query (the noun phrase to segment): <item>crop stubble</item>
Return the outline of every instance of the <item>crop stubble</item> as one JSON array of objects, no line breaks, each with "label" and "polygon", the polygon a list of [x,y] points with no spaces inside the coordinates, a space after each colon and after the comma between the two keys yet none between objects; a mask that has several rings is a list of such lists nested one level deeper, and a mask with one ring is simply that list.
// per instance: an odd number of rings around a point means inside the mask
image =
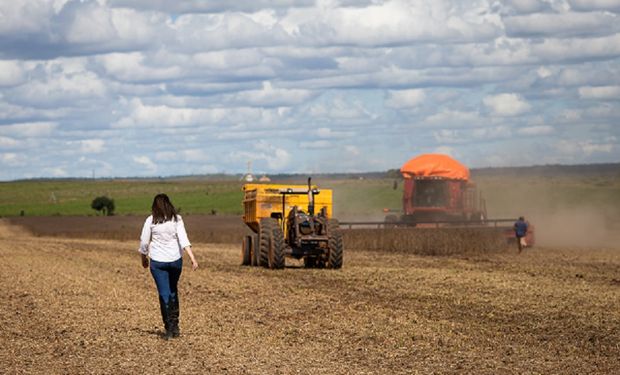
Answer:
[{"label": "crop stubble", "polygon": [[196,273],[186,269],[181,280],[181,338],[165,343],[159,336],[161,329],[155,289],[150,275],[140,267],[135,241],[115,241],[32,237],[0,223],[0,255],[4,262],[0,285],[7,299],[0,310],[0,362],[8,373],[287,373],[366,374],[455,372],[502,373],[611,373],[618,368],[620,333],[620,256],[617,250],[540,248],[518,255],[511,253],[442,257],[422,257],[408,254],[355,251],[346,252],[344,269],[336,271],[289,267],[281,272],[239,266],[239,246],[197,243],[194,249],[203,267]]}]

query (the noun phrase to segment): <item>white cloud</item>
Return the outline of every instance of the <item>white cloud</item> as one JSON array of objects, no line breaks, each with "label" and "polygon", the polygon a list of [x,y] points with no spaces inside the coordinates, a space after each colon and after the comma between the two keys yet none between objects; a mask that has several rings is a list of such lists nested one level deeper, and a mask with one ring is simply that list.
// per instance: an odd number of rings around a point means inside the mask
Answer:
[{"label": "white cloud", "polygon": [[[458,41],[487,40],[498,34],[497,18],[488,13],[481,13],[483,5],[452,3],[433,1],[418,1],[414,4],[397,0],[379,3],[364,7],[320,7],[310,10],[293,10],[281,21],[284,28],[294,34],[300,33],[303,39],[311,43],[368,46],[390,45],[429,41]],[[454,13],[460,13],[462,17],[455,17]]]},{"label": "white cloud", "polygon": [[113,6],[130,7],[137,9],[157,10],[163,12],[176,14],[191,13],[212,13],[238,11],[243,12],[256,12],[265,9],[274,9],[292,7],[302,7],[314,5],[315,0],[260,0],[232,2],[228,0],[212,0],[208,1],[200,0],[169,1],[163,0],[108,0],[109,4]]},{"label": "white cloud", "polygon": [[13,86],[18,84],[22,82],[24,78],[23,75],[23,70],[20,64],[16,61],[0,60],[0,87],[5,86]]},{"label": "white cloud", "polygon": [[204,150],[200,149],[187,149],[189,150],[184,150],[180,152],[181,155],[183,160],[190,162],[194,162],[203,163],[209,160],[210,158],[206,152]]},{"label": "white cloud", "polygon": [[620,86],[601,86],[597,87],[583,87],[579,88],[579,97],[586,99],[603,99],[620,100]]},{"label": "white cloud", "polygon": [[318,140],[314,141],[304,141],[299,143],[301,149],[327,149],[333,147],[332,142],[331,142],[327,140]]},{"label": "white cloud", "polygon": [[6,153],[0,153],[0,164],[3,164],[10,167],[14,167],[23,166],[27,165],[27,159],[22,155],[16,153],[10,152]]},{"label": "white cloud", "polygon": [[112,53],[98,57],[98,59],[101,63],[108,74],[117,79],[128,82],[153,81],[164,81],[180,77],[183,73],[181,68],[177,65],[169,66],[149,66],[145,54],[141,52],[132,52],[128,53]]},{"label": "white cloud", "polygon": [[174,127],[213,126],[220,124],[230,124],[239,121],[262,121],[263,117],[269,115],[264,109],[242,108],[175,108],[164,105],[153,106],[145,105],[139,100],[134,100],[131,104],[131,111],[129,115],[112,124],[112,128],[151,127],[149,128]]},{"label": "white cloud", "polygon": [[392,90],[388,91],[388,95],[385,101],[386,106],[391,108],[404,109],[408,108],[410,109],[415,107],[422,103],[426,99],[426,95],[423,89],[411,89],[409,90]]},{"label": "white cloud", "polygon": [[518,13],[530,13],[542,11],[548,8],[548,3],[538,0],[507,0],[503,1],[504,5],[514,10]]},{"label": "white cloud", "polygon": [[602,59],[620,56],[620,32],[612,35],[600,37],[563,39],[559,38],[546,38],[540,43],[531,44],[531,54],[542,61],[566,62],[575,61],[583,61],[592,60],[597,58]]},{"label": "white cloud", "polygon": [[84,71],[77,73],[52,72],[49,78],[42,80],[30,81],[13,89],[11,99],[13,101],[32,106],[52,107],[57,106],[82,106],[86,101],[104,99],[107,94],[107,88],[105,82],[93,72]]},{"label": "white cloud", "polygon": [[596,153],[610,153],[615,150],[618,146],[617,138],[613,136],[601,141],[596,141],[591,139],[578,141],[576,140],[569,140],[563,139],[556,142],[555,147],[560,153],[578,157],[584,155],[589,156]]},{"label": "white cloud", "polygon": [[52,167],[50,168],[44,168],[43,171],[43,175],[48,176],[57,177],[65,177],[69,176],[69,175],[66,169],[62,167]]},{"label": "white cloud", "polygon": [[189,14],[178,17],[171,26],[175,32],[176,38],[176,48],[181,48],[185,51],[207,51],[251,47],[281,45],[293,42],[291,36],[283,30],[279,24],[264,24],[244,14],[231,12],[219,14]]},{"label": "white cloud", "polygon": [[457,127],[474,127],[482,125],[483,121],[478,112],[470,112],[445,109],[440,112],[430,115],[423,121],[427,124],[435,126],[447,126],[451,125]]},{"label": "white cloud", "polygon": [[433,136],[436,141],[441,144],[454,144],[465,143],[466,141],[462,134],[458,130],[452,129],[442,129],[433,132]]},{"label": "white cloud", "polygon": [[620,0],[567,0],[571,7],[576,10],[584,11],[601,10],[620,11]]},{"label": "white cloud", "polygon": [[542,125],[538,126],[534,126],[524,127],[517,130],[518,135],[529,136],[539,136],[552,134],[554,132],[554,128],[551,126],[545,125]]},{"label": "white cloud", "polygon": [[[143,156],[135,156],[132,158],[133,162],[139,165],[144,168],[145,168],[146,175],[147,174],[151,173],[155,173],[158,169],[156,164],[147,156],[141,155]],[[138,175],[144,175],[145,173],[140,173],[139,171]]]},{"label": "white cloud", "polygon": [[16,140],[12,138],[8,137],[0,136],[0,148],[12,148],[17,146],[21,143]]},{"label": "white cloud", "polygon": [[53,132],[58,126],[58,124],[53,122],[34,122],[30,123],[21,123],[6,125],[0,125],[0,134],[21,138],[44,137],[50,136]]},{"label": "white cloud", "polygon": [[263,82],[262,90],[254,90],[242,91],[236,94],[228,95],[223,96],[223,100],[228,102],[237,103],[241,105],[260,106],[289,106],[302,103],[312,98],[317,94],[309,90],[297,89],[274,88],[269,81]]},{"label": "white cloud", "polygon": [[10,35],[14,33],[35,33],[49,28],[54,11],[49,2],[27,1],[4,1],[0,3],[0,15],[2,15],[0,25],[0,35]]},{"label": "white cloud", "polygon": [[523,16],[506,17],[504,21],[507,36],[522,36],[529,37],[552,36],[554,37],[606,35],[613,34],[620,31],[620,24],[617,15],[609,13],[568,13],[540,13]]},{"label": "white cloud", "polygon": [[442,154],[451,156],[452,157],[456,157],[456,152],[454,147],[446,146],[439,146],[434,149],[433,152],[434,153]]},{"label": "white cloud", "polygon": [[80,147],[80,152],[90,154],[95,153],[100,153],[104,151],[105,149],[105,144],[106,142],[102,139],[90,139],[86,140],[83,140],[79,141]]},{"label": "white cloud", "polygon": [[341,97],[336,97],[329,101],[321,102],[310,106],[310,107],[307,111],[308,115],[315,119],[348,120],[356,120],[364,118],[371,118],[375,117],[375,114],[368,110],[362,102],[358,101],[351,101],[351,99],[340,96]]},{"label": "white cloud", "polygon": [[[0,180],[54,173],[47,168],[58,166],[69,175],[88,176],[93,168],[112,175],[166,175],[214,171],[243,172],[247,159],[255,160],[257,170],[290,172],[308,170],[379,170],[399,164],[403,155],[445,148],[464,160],[484,162],[499,150],[527,150],[527,160],[509,156],[494,161],[497,165],[545,161],[564,163],[620,161],[618,124],[620,120],[620,27],[617,0],[508,0],[504,1],[392,0],[294,0],[242,2],[211,1],[113,0],[79,1],[53,0],[0,2],[0,152],[11,166],[0,169]],[[542,150],[540,136],[546,145],[568,142]],[[167,144],[183,145],[179,151],[168,148]],[[307,157],[296,157],[301,147]]]},{"label": "white cloud", "polygon": [[490,109],[494,115],[501,116],[513,116],[522,114],[529,111],[531,107],[520,95],[513,93],[504,93],[496,95],[486,96],[483,100],[484,105]]},{"label": "white cloud", "polygon": [[286,149],[272,145],[272,144],[264,140],[260,140],[253,144],[253,151],[248,151],[234,152],[228,155],[231,159],[236,160],[245,164],[249,160],[254,161],[256,167],[260,167],[261,163],[265,164],[267,169],[274,172],[281,171],[290,166],[292,160],[292,156]]}]

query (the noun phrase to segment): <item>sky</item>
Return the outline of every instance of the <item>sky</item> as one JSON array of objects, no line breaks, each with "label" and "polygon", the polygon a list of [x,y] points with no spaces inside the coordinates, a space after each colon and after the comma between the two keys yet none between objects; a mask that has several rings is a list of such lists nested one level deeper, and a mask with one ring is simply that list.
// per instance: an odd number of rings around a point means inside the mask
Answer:
[{"label": "sky", "polygon": [[46,177],[141,177],[245,172],[250,161],[254,173],[315,173],[381,171],[398,167],[420,153],[445,153],[472,167],[620,162],[620,0],[459,0],[327,0],[181,1],[149,0],[50,1],[2,0],[0,4],[0,180]]}]

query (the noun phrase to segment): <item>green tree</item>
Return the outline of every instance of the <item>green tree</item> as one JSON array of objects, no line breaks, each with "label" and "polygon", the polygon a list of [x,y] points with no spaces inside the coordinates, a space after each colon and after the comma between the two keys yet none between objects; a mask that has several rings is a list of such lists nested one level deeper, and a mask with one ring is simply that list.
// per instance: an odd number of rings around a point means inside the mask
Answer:
[{"label": "green tree", "polygon": [[102,213],[107,216],[112,216],[114,212],[115,207],[114,200],[109,198],[105,196],[101,196],[94,199],[91,204],[91,208],[97,211]]}]

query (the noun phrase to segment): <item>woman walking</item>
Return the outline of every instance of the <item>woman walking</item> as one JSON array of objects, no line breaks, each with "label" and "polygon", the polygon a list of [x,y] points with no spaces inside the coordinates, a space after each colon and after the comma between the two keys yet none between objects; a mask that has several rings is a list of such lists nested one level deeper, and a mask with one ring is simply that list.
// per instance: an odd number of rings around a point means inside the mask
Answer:
[{"label": "woman walking", "polygon": [[190,256],[193,271],[199,267],[194,255],[181,216],[177,214],[167,194],[159,194],[154,197],[152,208],[152,214],[146,219],[141,233],[139,253],[141,253],[142,267],[148,268],[150,262],[150,271],[155,281],[159,296],[160,309],[165,329],[164,338],[167,340],[180,335],[179,326],[179,299],[177,286],[182,270],[182,256],[184,251]]}]

